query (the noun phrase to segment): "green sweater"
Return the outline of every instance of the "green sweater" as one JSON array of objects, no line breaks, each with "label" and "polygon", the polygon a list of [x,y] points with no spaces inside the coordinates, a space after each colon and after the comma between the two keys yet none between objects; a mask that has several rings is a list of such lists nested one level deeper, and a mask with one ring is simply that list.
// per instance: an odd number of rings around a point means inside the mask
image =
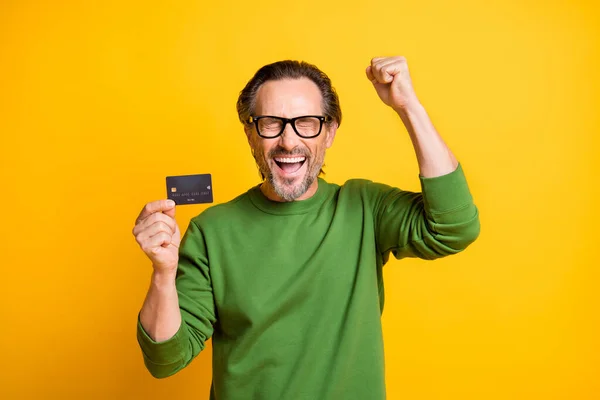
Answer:
[{"label": "green sweater", "polygon": [[421,178],[422,194],[410,192],[366,180],[350,180],[341,186],[319,179],[317,192],[310,199],[285,203],[273,202],[266,198],[257,186],[229,202],[211,207],[192,219],[182,239],[176,284],[182,319],[181,327],[173,337],[163,342],[155,342],[146,334],[138,319],[137,336],[147,369],[157,378],[170,376],[185,367],[203,349],[210,336],[213,341],[212,385],[209,399],[242,400],[329,400],[385,399],[384,353],[381,322],[384,300],[382,269],[391,252],[396,258],[411,257],[433,259],[460,252],[479,235],[478,215],[460,165],[454,172],[437,178]]}]

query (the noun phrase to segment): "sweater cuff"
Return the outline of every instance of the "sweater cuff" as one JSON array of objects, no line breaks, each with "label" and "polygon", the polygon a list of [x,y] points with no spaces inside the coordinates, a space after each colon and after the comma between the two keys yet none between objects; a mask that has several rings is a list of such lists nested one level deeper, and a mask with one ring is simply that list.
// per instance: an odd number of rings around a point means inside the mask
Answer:
[{"label": "sweater cuff", "polygon": [[144,329],[141,323],[139,314],[138,312],[137,331],[137,339],[146,361],[156,365],[169,365],[179,362],[183,357],[185,350],[184,344],[186,343],[185,336],[186,332],[184,328],[184,323],[182,322],[179,329],[174,336],[164,341],[157,342],[152,339]]},{"label": "sweater cuff", "polygon": [[441,176],[429,178],[420,176],[422,191],[426,209],[435,213],[444,213],[469,204],[473,202],[461,164],[458,164],[457,168],[452,172]]}]

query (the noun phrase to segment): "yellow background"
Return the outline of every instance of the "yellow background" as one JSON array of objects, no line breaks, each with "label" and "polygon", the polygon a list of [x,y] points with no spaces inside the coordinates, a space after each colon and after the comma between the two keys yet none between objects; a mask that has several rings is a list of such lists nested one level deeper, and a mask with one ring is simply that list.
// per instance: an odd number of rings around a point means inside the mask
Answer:
[{"label": "yellow background", "polygon": [[[481,214],[482,235],[465,253],[438,261],[392,261],[385,267],[386,295],[384,317],[388,399],[599,399],[600,395],[600,302],[597,245],[599,217],[598,141],[600,6],[592,1],[400,1],[396,2],[308,1],[169,2],[151,1],[5,1],[0,1],[0,164],[1,168],[0,313],[0,398],[208,399],[211,345],[187,368],[168,380],[155,380],[146,372],[135,338],[135,321],[149,282],[151,267],[130,233],[136,216],[146,202],[165,197],[165,175],[212,173],[216,203],[225,202],[258,183],[258,175],[234,107],[239,92],[259,66],[284,58],[303,59],[316,64],[329,74],[340,95],[344,118],[335,142],[326,159],[326,178],[336,184],[358,176],[413,190],[419,190],[415,157],[399,117],[381,103],[363,72],[372,56],[406,55],[416,90],[433,121],[462,163]],[[177,208],[177,218],[181,229],[206,206],[198,205]]]}]

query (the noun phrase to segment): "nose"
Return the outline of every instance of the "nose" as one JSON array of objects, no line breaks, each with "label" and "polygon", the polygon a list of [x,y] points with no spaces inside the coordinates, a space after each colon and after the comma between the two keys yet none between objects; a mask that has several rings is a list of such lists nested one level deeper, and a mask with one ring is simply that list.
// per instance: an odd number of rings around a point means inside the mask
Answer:
[{"label": "nose", "polygon": [[296,147],[299,143],[299,138],[292,127],[291,123],[287,123],[284,129],[284,131],[279,138],[281,147],[286,150],[290,151]]}]

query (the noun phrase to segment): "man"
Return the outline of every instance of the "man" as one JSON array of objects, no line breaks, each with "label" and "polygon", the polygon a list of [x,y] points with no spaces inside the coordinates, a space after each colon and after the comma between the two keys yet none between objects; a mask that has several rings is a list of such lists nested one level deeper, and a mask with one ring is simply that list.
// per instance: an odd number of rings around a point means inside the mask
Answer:
[{"label": "man", "polygon": [[138,319],[137,334],[146,366],[154,377],[168,377],[186,366],[204,347],[207,339],[213,337],[213,378],[210,399],[385,399],[384,356],[380,317],[385,303],[382,270],[391,252],[396,258],[411,257],[433,259],[463,251],[479,234],[479,219],[460,165],[432,125],[413,89],[405,57],[374,58],[365,72],[382,101],[400,116],[411,137],[419,163],[422,193],[413,193],[365,180],[350,180],[340,187],[318,177],[327,149],[332,146],[341,115],[338,98],[327,76],[311,64],[288,61],[271,64],[261,68],[240,93],[237,109],[253,154],[264,181],[228,203],[213,206],[191,220],[183,240],[174,218],[175,207],[163,200],[147,204],[138,217],[132,234],[153,263],[152,282]]}]

